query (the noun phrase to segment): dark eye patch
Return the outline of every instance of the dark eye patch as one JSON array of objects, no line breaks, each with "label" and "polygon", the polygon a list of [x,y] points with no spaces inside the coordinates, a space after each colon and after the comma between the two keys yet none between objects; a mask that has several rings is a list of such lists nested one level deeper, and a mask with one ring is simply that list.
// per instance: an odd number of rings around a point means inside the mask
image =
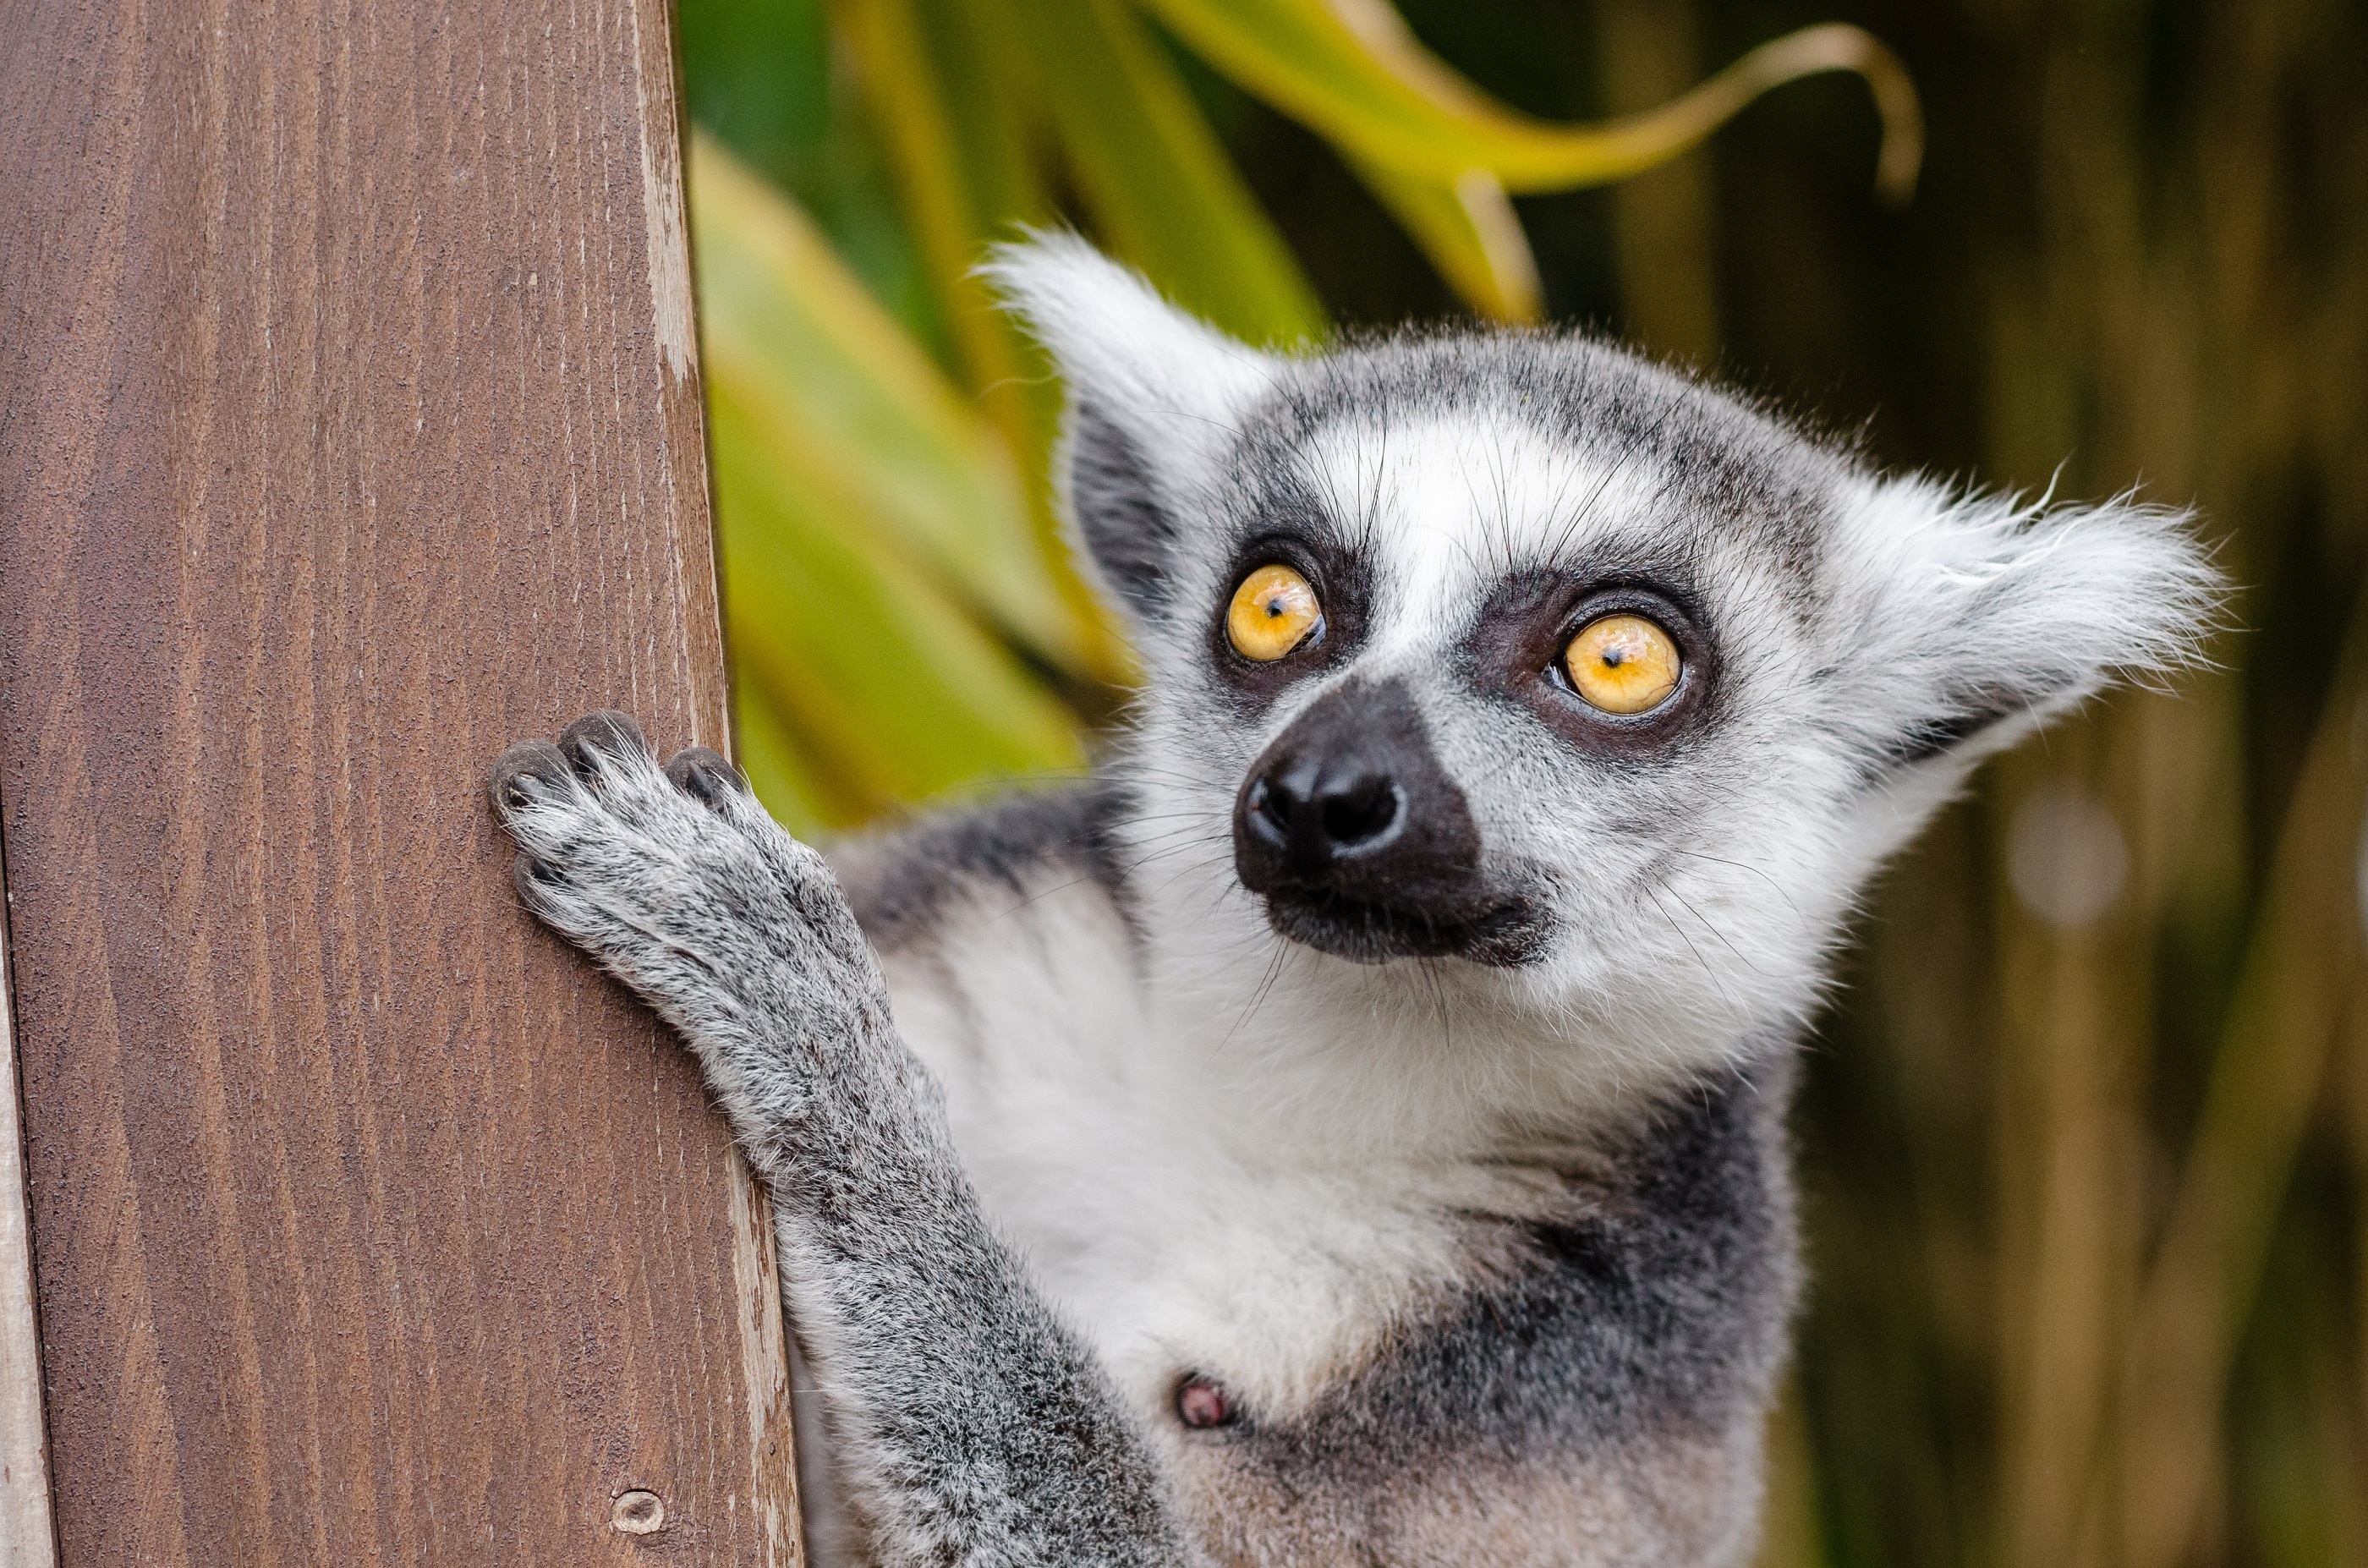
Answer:
[{"label": "dark eye patch", "polygon": [[[1370,553],[1351,540],[1301,485],[1282,485],[1258,512],[1258,521],[1237,546],[1219,581],[1214,602],[1206,608],[1206,641],[1210,660],[1223,681],[1255,707],[1262,708],[1292,683],[1309,675],[1336,666],[1362,644],[1372,598]],[[1268,564],[1282,564],[1300,574],[1314,589],[1323,616],[1317,630],[1282,658],[1264,663],[1248,659],[1234,648],[1226,631],[1226,614],[1235,588],[1250,572]]]},{"label": "dark eye patch", "polygon": [[[1485,602],[1464,643],[1473,684],[1483,695],[1516,702],[1583,753],[1611,758],[1654,759],[1703,729],[1709,721],[1717,688],[1718,652],[1691,595],[1666,583],[1617,575],[1542,570],[1510,575]],[[1573,635],[1600,618],[1616,614],[1638,615],[1657,624],[1678,645],[1684,665],[1677,686],[1668,698],[1648,711],[1628,715],[1611,714],[1589,704],[1571,687],[1561,658]]]}]

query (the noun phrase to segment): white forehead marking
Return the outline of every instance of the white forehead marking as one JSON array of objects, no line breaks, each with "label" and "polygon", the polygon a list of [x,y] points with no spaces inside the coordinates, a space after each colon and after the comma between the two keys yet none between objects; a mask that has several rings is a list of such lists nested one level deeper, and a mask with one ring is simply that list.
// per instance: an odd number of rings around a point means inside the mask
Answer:
[{"label": "white forehead marking", "polygon": [[1548,564],[1629,532],[1640,545],[1663,526],[1654,507],[1663,485],[1656,465],[1617,452],[1590,452],[1554,440],[1523,420],[1460,412],[1384,428],[1360,421],[1331,425],[1310,441],[1302,459],[1315,494],[1371,555],[1376,600],[1369,646],[1376,655],[1411,650],[1463,626],[1473,603],[1514,569]]}]

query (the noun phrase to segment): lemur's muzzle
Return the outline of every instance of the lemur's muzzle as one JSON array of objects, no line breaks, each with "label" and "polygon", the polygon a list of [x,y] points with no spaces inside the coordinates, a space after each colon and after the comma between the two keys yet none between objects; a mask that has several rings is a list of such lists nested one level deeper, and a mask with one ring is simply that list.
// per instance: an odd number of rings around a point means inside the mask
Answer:
[{"label": "lemur's muzzle", "polygon": [[1464,956],[1495,962],[1520,961],[1499,941],[1509,925],[1526,925],[1516,900],[1492,895],[1482,874],[1482,844],[1463,795],[1438,761],[1411,691],[1396,679],[1344,684],[1312,705],[1255,762],[1237,797],[1234,833],[1237,873],[1244,886],[1266,898],[1269,920],[1281,934],[1338,956],[1372,963],[1400,956]]}]

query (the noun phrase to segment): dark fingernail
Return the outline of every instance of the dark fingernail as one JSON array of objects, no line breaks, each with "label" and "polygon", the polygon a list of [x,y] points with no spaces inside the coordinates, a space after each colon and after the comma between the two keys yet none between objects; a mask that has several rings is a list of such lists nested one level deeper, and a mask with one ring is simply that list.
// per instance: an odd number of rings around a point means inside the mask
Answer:
[{"label": "dark fingernail", "polygon": [[669,761],[666,772],[677,786],[712,808],[721,809],[734,794],[746,792],[746,779],[727,759],[708,747],[689,748]]},{"label": "dark fingernail", "polygon": [[592,752],[619,759],[648,755],[649,748],[643,732],[632,718],[617,710],[604,710],[588,714],[568,726],[560,738],[560,749],[580,772],[593,767]]},{"label": "dark fingernail", "polygon": [[565,777],[568,765],[557,747],[546,741],[529,741],[512,745],[498,756],[489,776],[488,789],[495,813],[502,814],[532,802],[540,792]]}]

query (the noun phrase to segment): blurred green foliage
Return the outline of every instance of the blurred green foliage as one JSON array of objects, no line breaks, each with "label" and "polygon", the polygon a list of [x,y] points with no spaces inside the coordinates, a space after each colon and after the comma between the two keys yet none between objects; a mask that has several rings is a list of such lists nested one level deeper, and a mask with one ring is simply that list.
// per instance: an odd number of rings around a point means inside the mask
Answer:
[{"label": "blurred green foliage", "polygon": [[850,824],[963,783],[1076,767],[1076,722],[1108,710],[1129,669],[1125,650],[1061,548],[1045,468],[1058,398],[1043,367],[974,273],[990,244],[1047,224],[1082,226],[1189,309],[1252,343],[1304,343],[1331,331],[1326,308],[1227,148],[1206,98],[1220,81],[1173,45],[1183,39],[1223,73],[1321,130],[1474,308],[1515,320],[1538,312],[1538,275],[1506,190],[1597,184],[1671,156],[1774,85],[1835,70],[1865,75],[1889,124],[1883,179],[1904,195],[1919,154],[1917,105],[1895,60],[1867,33],[1837,25],[1788,34],[1668,104],[1592,126],[1552,123],[1499,106],[1427,52],[1380,0],[1347,7],[1318,0],[775,0],[685,6],[681,32],[693,118],[716,133],[694,143],[689,188],[711,395],[715,476],[744,760],[771,807],[800,828]]},{"label": "blurred green foliage", "polygon": [[[1832,17],[1814,0],[1405,0],[1406,34],[1372,1],[681,0],[682,44],[694,119],[693,206],[743,749],[768,802],[796,827],[844,826],[982,780],[1072,769],[1128,670],[1123,648],[1061,560],[1043,495],[1052,387],[967,277],[979,247],[1018,222],[1075,222],[1232,331],[1273,341],[1462,309],[1607,326],[1806,408],[1884,460],[2016,486],[2197,502],[2243,595],[2217,670],[2170,694],[2123,695],[1999,763],[1883,886],[1809,1068],[1798,1122],[1815,1279],[1795,1386],[1775,1426],[1769,1564],[2309,1565],[2368,1562],[2368,996],[2361,989],[2361,811],[2368,746],[2368,11],[2332,0],[1851,0],[1846,18],[1897,48],[1922,92],[1931,152],[1911,206],[1874,200],[1875,123],[1854,84],[1809,84],[1763,98],[1708,148],[1610,189],[1550,190],[1508,150],[1677,100],[1717,66]],[[2100,806],[2122,870],[2103,914],[2065,925],[2027,885],[2039,801]],[[1505,131],[1491,156],[1442,155],[1458,116]],[[1866,56],[1894,121],[1905,126],[1896,77]],[[1424,124],[1409,143],[1355,116]]]},{"label": "blurred green foliage", "polygon": [[929,797],[985,771],[1023,773],[1080,761],[1075,715],[1059,703],[1028,662],[1081,670],[1090,663],[1086,631],[1042,566],[1019,478],[994,432],[845,267],[799,210],[702,136],[692,142],[689,214],[697,238],[697,283],[707,326],[703,369],[744,758],[773,810],[795,823],[860,821],[894,803]]}]

